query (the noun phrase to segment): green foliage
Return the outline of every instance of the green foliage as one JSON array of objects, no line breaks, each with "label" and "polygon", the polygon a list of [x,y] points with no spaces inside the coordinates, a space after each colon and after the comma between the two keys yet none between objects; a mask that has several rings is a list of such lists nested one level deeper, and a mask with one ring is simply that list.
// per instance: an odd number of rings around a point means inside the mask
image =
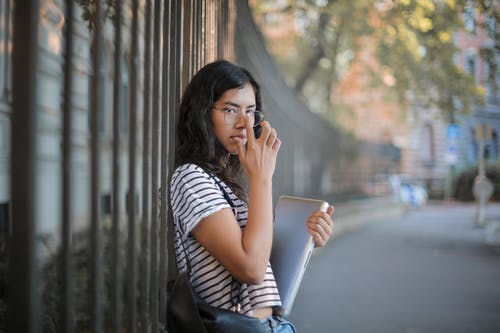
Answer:
[{"label": "green foliage", "polygon": [[[484,92],[476,84],[471,76],[457,66],[454,60],[457,50],[453,42],[454,33],[462,28],[462,17],[460,11],[466,0],[445,0],[441,1],[425,0],[289,0],[280,7],[263,0],[255,1],[254,12],[257,17],[265,17],[271,9],[275,13],[293,13],[292,17],[301,24],[294,37],[296,51],[278,57],[277,62],[287,77],[287,82],[294,82],[295,88],[304,97],[310,108],[324,114],[324,109],[328,110],[332,109],[332,89],[341,81],[344,74],[350,70],[354,59],[363,57],[363,52],[369,51],[376,59],[378,66],[366,62],[366,67],[372,78],[371,86],[380,87],[387,91],[388,96],[396,96],[395,100],[403,106],[407,105],[410,98],[417,98],[420,103],[437,106],[453,120],[455,112],[468,113],[473,105],[484,103]],[[391,78],[390,83],[383,80],[384,76]],[[485,0],[490,7],[494,6],[492,1]],[[318,104],[318,98],[324,102]]]},{"label": "green foliage", "polygon": [[497,83],[498,77],[498,68],[500,67],[499,58],[497,55],[500,53],[500,5],[497,0],[477,0],[479,7],[481,13],[485,15],[487,19],[480,24],[487,32],[490,37],[493,41],[492,45],[481,48],[481,57],[488,63],[489,67],[487,80],[493,90],[493,95],[498,97],[499,87]]},{"label": "green foliage", "polygon": [[[87,22],[88,27],[89,31],[93,31],[95,24],[95,6],[96,0],[76,0],[82,9],[82,14],[81,16],[83,20]],[[106,0],[104,10],[104,18],[110,18],[114,22],[115,15],[116,11],[116,0]]]},{"label": "green foliage", "polygon": [[[73,262],[74,306],[75,332],[87,332],[90,327],[90,298],[89,281],[91,272],[90,263],[94,259],[90,257],[89,230],[83,230],[73,236],[73,249],[72,258]],[[61,249],[57,248],[43,262],[40,269],[40,273],[42,312],[42,332],[62,332],[61,314],[62,310],[62,278],[61,274],[62,256]],[[110,220],[106,219],[103,224],[102,240],[103,248],[103,278],[104,284],[102,288],[103,294],[102,298],[103,304],[105,326],[109,326],[111,318],[112,264],[112,245],[111,241],[112,231]],[[120,232],[121,244],[118,248],[120,258],[126,258],[127,243],[122,240],[126,237],[124,232]],[[122,300],[126,300],[126,284],[122,280],[121,295]],[[120,267],[122,276],[126,276],[125,267]],[[126,324],[126,318],[122,315],[123,326]],[[49,243],[49,239],[42,243]]]},{"label": "green foliage", "polygon": [[380,15],[385,23],[381,30],[380,42],[377,46],[377,58],[381,64],[389,68],[396,79],[396,88],[402,101],[405,101],[405,92],[410,91],[423,103],[437,106],[452,117],[455,112],[469,113],[473,104],[484,104],[484,97],[471,76],[458,67],[454,60],[457,50],[453,42],[453,35],[462,25],[459,9],[463,4],[459,1],[447,1],[437,5],[434,1],[414,0],[398,0],[393,8]]},{"label": "green foliage", "polygon": [[[466,170],[462,171],[459,175],[455,177],[453,186],[454,190],[453,197],[460,201],[475,201],[473,193],[473,187],[475,178],[478,174],[478,170],[477,167],[473,167]],[[486,166],[485,171],[486,177],[493,183],[494,187],[494,191],[491,200],[494,201],[500,201],[500,167],[494,165]]]}]

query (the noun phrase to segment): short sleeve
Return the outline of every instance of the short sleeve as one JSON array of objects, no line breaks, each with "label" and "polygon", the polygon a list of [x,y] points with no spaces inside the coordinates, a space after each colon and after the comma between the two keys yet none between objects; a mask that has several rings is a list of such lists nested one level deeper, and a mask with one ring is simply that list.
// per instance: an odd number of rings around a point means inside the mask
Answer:
[{"label": "short sleeve", "polygon": [[193,164],[185,164],[177,168],[173,174],[170,186],[171,204],[174,220],[178,225],[179,229],[186,238],[196,225],[204,218],[222,209],[231,207],[224,197],[220,188],[209,174],[200,167]]}]

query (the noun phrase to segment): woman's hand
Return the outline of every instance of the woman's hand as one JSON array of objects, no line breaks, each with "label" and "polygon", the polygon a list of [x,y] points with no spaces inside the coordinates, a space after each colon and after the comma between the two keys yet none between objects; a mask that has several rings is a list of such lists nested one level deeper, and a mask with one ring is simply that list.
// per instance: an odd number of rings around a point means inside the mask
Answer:
[{"label": "woman's hand", "polygon": [[334,210],[334,206],[329,206],[326,212],[321,211],[319,210],[312,213],[308,218],[306,222],[306,226],[308,231],[313,237],[315,243],[315,247],[323,247],[328,241],[332,235],[333,229],[333,223],[331,217]]},{"label": "woman's hand", "polygon": [[275,129],[271,128],[269,122],[265,121],[262,122],[262,132],[260,137],[256,139],[253,130],[253,124],[248,115],[245,119],[245,124],[247,139],[246,147],[239,138],[235,138],[238,148],[239,160],[244,171],[251,181],[257,177],[262,177],[266,180],[270,181],[275,169],[277,154],[280,147],[281,143],[277,136]]}]

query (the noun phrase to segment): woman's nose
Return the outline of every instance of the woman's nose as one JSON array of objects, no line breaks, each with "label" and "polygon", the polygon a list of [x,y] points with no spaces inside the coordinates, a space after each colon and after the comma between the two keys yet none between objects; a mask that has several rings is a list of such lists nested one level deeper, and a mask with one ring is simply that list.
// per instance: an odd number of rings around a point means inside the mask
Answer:
[{"label": "woman's nose", "polygon": [[245,128],[245,114],[241,112],[239,112],[236,120],[234,124],[235,128]]}]

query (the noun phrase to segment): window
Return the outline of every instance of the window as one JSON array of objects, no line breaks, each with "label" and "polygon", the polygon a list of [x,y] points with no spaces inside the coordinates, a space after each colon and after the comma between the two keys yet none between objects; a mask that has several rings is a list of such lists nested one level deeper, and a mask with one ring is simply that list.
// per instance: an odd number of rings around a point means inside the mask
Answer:
[{"label": "window", "polygon": [[492,158],[491,153],[491,148],[489,144],[485,144],[484,147],[484,160],[486,161],[491,159]]},{"label": "window", "polygon": [[472,127],[471,132],[471,137],[469,145],[469,161],[472,162],[476,162],[478,159],[479,150],[478,149],[478,143],[476,139],[476,132]]},{"label": "window", "polygon": [[12,69],[11,63],[12,41],[12,5],[10,0],[5,1],[0,1],[0,97],[8,97],[10,90],[11,71]]},{"label": "window", "polygon": [[469,74],[475,78],[476,68],[476,59],[475,55],[470,55],[466,57],[465,62],[465,69]]},{"label": "window", "polygon": [[486,18],[485,25],[487,32],[488,36],[493,40],[495,40],[496,36],[496,22],[494,18],[495,17],[489,16],[487,17]]},{"label": "window", "polygon": [[424,125],[421,134],[421,159],[424,165],[430,167],[434,165],[435,154],[434,143],[434,132],[433,128],[431,124],[428,123]]},{"label": "window", "polygon": [[[100,111],[98,114],[98,131],[100,135],[104,134],[105,130],[105,98],[107,98],[106,87],[106,82],[105,71],[101,69],[99,72],[100,80],[100,89],[101,93],[100,106],[99,104]],[[92,111],[93,89],[92,91],[93,78],[91,74],[89,77],[89,103],[88,116],[89,132],[90,134],[92,123]]]},{"label": "window", "polygon": [[496,130],[493,130],[492,133],[492,151],[493,159],[496,160],[498,159],[499,155],[499,150],[498,135]]},{"label": "window", "polygon": [[112,212],[112,207],[111,194],[108,193],[108,194],[101,195],[101,214],[104,216],[110,215]]},{"label": "window", "polygon": [[128,132],[129,103],[129,92],[128,71],[128,67],[125,59],[122,59],[121,66],[121,74],[122,72],[120,83],[120,129],[121,133],[126,135]]},{"label": "window", "polygon": [[9,208],[9,203],[3,202],[5,203],[0,203],[0,240],[5,240],[10,233]]},{"label": "window", "polygon": [[[133,196],[133,202],[136,215],[137,214],[139,214],[139,196],[137,192],[135,192]],[[130,213],[129,204],[131,198],[130,197],[130,191],[127,191],[125,199],[125,206],[127,214],[129,214]]]},{"label": "window", "polygon": [[472,3],[469,2],[465,5],[463,17],[464,25],[465,30],[471,33],[475,33],[476,28],[475,17],[475,8]]},{"label": "window", "polygon": [[486,88],[487,92],[487,97],[488,103],[495,104],[499,101],[497,97],[498,93],[498,88],[496,83],[494,71],[495,66],[494,68],[488,61],[484,61],[484,84]]},{"label": "window", "polygon": [[[100,99],[99,103],[98,126],[98,133],[102,136],[105,134],[107,122],[106,121],[106,115],[109,111],[108,103],[113,98],[109,91],[109,85],[112,84],[111,80],[109,77],[109,59],[106,52],[102,51],[101,56],[101,67],[99,70]],[[93,74],[91,73],[88,79],[89,87],[89,108],[88,114],[89,134],[91,129],[91,121],[93,94],[92,86],[93,80]]]}]

